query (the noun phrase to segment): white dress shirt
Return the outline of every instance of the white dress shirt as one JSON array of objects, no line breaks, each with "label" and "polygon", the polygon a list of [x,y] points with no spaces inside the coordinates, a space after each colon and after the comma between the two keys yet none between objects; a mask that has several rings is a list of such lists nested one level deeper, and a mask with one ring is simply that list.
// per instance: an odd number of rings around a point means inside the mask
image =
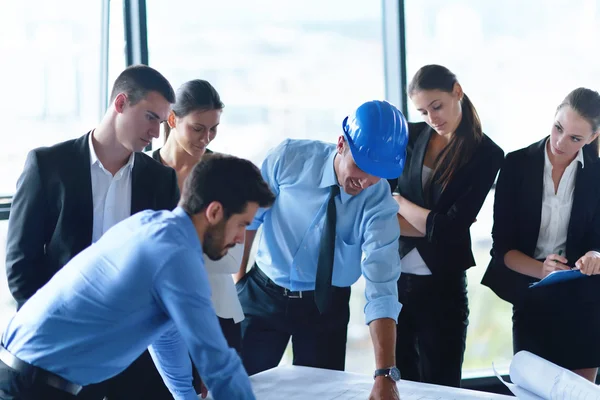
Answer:
[{"label": "white dress shirt", "polygon": [[[415,247],[408,253],[402,258],[402,273],[412,274],[417,275],[432,275],[431,271],[426,264],[419,252],[417,248]],[[425,187],[425,185],[432,173],[432,169],[424,165],[423,164],[422,175],[422,186]]]},{"label": "white dress shirt", "polygon": [[227,255],[217,261],[210,260],[204,253],[204,261],[206,270],[212,293],[211,299],[216,313],[220,318],[229,319],[233,319],[236,324],[244,319],[244,314],[242,308],[233,279],[232,274],[238,272],[243,255],[244,244],[238,244],[228,251]]},{"label": "white dress shirt", "polygon": [[567,257],[566,250],[567,233],[568,229],[573,201],[573,194],[575,186],[577,166],[578,161],[584,168],[584,163],[583,152],[580,150],[574,159],[565,170],[560,180],[557,192],[554,191],[554,183],[552,177],[552,165],[548,157],[547,142],[544,154],[545,158],[543,182],[543,194],[541,220],[540,228],[534,256],[535,259],[544,259],[551,254],[557,254],[562,251],[562,257]]},{"label": "white dress shirt", "polygon": [[95,151],[92,140],[93,131],[89,136],[90,163],[91,181],[93,201],[93,226],[92,243],[95,243],[106,231],[119,222],[127,218],[131,215],[131,194],[132,186],[131,182],[134,159],[134,153],[132,153],[126,165],[121,168],[114,176],[104,168]]}]

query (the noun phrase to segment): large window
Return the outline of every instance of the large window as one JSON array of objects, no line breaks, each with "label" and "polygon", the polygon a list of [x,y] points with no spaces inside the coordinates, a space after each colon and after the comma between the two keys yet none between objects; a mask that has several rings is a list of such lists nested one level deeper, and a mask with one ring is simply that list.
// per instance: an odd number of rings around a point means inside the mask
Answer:
[{"label": "large window", "polygon": [[[189,79],[206,78],[216,87],[226,105],[219,133],[211,149],[249,158],[259,165],[269,149],[287,137],[335,141],[340,132],[341,120],[362,101],[384,98],[384,61],[381,1],[343,0],[308,0],[301,2],[271,0],[210,2],[189,0],[147,0],[149,64],[163,73],[176,88]],[[579,85],[600,90],[598,39],[600,35],[600,3],[596,0],[516,0],[494,1],[466,0],[404,0],[406,29],[406,70],[409,79],[423,64],[440,63],[454,71],[479,112],[485,132],[507,152],[526,146],[549,133],[555,108],[568,92]],[[123,0],[110,0],[109,52],[102,52],[102,8],[109,0],[82,1],[62,0],[58,8],[53,2],[3,2],[0,17],[0,87],[4,89],[0,104],[5,112],[5,142],[0,159],[0,196],[13,193],[28,150],[79,136],[96,125],[105,108],[106,92],[124,66]],[[496,364],[507,365],[512,356],[511,308],[479,283],[488,263],[491,238],[493,190],[471,230],[477,266],[469,271],[470,322],[465,363],[465,377]],[[352,289],[347,370],[371,374],[374,364],[368,329],[364,324],[364,283],[361,279]],[[11,314],[14,306],[6,287],[5,274],[0,274],[0,328]],[[7,222],[0,221],[0,268],[3,264]],[[409,102],[409,119],[415,121],[421,118]]]},{"label": "large window", "polygon": [[[103,7],[109,0],[82,1],[72,0],[62,0],[59,6],[52,2],[3,2],[0,15],[0,86],[3,90],[0,105],[5,113],[4,135],[6,144],[0,152],[0,196],[14,194],[18,177],[22,171],[27,153],[34,148],[51,145],[80,136],[95,126],[105,110],[104,96],[106,89],[104,77],[107,60],[102,57]],[[123,8],[122,1],[112,0],[110,34],[113,44],[108,50],[112,80],[125,66],[124,57]],[[4,271],[6,234],[9,221],[0,219],[0,330],[14,313],[15,304],[9,292]]]},{"label": "large window", "polygon": [[0,86],[4,92],[0,99],[0,104],[5,116],[4,132],[6,145],[2,147],[0,159],[0,194],[14,194],[17,179],[22,169],[27,152],[36,147],[49,145],[81,135],[94,126],[98,119],[100,107],[100,89],[101,1],[62,0],[60,6],[53,2],[11,1],[2,3],[0,18]]},{"label": "large window", "polygon": [[[225,107],[219,132],[211,148],[251,159],[259,165],[268,149],[289,137],[336,141],[341,132],[341,121],[352,109],[364,101],[384,97],[382,22],[380,2],[366,2],[359,0],[310,0],[298,2],[272,0],[252,1],[201,2],[190,0],[147,0],[149,63],[163,73],[177,87],[189,79],[201,78],[210,81],[220,93]],[[347,370],[372,373],[374,365],[368,330],[364,323],[364,293],[362,282],[353,288],[347,364]]]},{"label": "large window", "polygon": [[[422,65],[434,63],[445,65],[455,73],[480,114],[485,132],[507,152],[526,146],[550,134],[555,109],[568,92],[579,86],[600,90],[598,39],[600,35],[600,3],[596,0],[536,0],[523,2],[516,0],[494,1],[466,0],[405,0],[406,32],[406,53],[408,80]],[[491,367],[492,362],[507,365],[512,356],[511,305],[500,300],[480,282],[490,257],[493,195],[492,191],[472,228],[473,242],[477,263],[468,273],[471,311],[464,368],[467,376],[474,370]],[[411,106],[410,116],[414,121],[421,118]]]},{"label": "large window", "polygon": [[123,0],[110,0],[109,17],[108,46],[108,67],[107,84],[105,89],[107,94],[107,106],[109,101],[109,97],[111,93],[113,84],[117,77],[126,68],[126,59],[125,55],[126,49],[126,44],[124,30],[124,7]]}]

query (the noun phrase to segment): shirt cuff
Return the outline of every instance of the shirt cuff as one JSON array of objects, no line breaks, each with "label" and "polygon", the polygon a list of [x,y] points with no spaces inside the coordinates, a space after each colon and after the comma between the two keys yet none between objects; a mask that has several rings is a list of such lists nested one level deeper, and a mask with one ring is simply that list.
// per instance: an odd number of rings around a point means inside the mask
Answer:
[{"label": "shirt cuff", "polygon": [[192,392],[188,392],[185,394],[179,395],[175,395],[174,398],[176,400],[197,400],[200,398],[194,391]]},{"label": "shirt cuff", "polygon": [[195,390],[191,392],[187,392],[184,394],[178,395],[174,395],[174,400],[197,400],[200,398],[195,392]]},{"label": "shirt cuff", "polygon": [[383,296],[372,300],[368,301],[364,309],[366,320],[366,324],[369,325],[373,320],[385,318],[392,318],[397,324],[398,317],[402,307],[402,305],[395,296]]}]

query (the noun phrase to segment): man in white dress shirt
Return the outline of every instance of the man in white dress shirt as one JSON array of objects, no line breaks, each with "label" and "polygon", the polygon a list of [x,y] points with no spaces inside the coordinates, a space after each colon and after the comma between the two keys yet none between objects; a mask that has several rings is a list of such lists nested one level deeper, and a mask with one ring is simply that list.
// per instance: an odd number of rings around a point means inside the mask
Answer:
[{"label": "man in white dress shirt", "polygon": [[[140,152],[158,135],[161,121],[165,120],[175,96],[172,86],[159,72],[149,67],[141,65],[127,68],[115,81],[111,96],[111,104],[99,125],[84,136],[49,147],[32,150],[28,155],[23,173],[19,179],[10,214],[7,241],[6,266],[9,288],[19,308],[58,271],[76,255],[98,239],[112,226],[136,212],[148,209],[159,210],[176,208],[179,193],[175,171],[158,163]],[[101,400],[107,395],[111,400],[128,399],[172,399],[147,352],[122,373],[109,381],[84,388],[77,398],[93,400]]]}]

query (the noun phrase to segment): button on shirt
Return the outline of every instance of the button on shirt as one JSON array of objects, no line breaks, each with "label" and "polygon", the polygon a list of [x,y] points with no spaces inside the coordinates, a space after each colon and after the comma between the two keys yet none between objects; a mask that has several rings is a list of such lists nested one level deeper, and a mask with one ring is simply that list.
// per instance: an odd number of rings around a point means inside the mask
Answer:
[{"label": "button on shirt", "polygon": [[93,206],[93,221],[92,242],[96,242],[107,230],[117,223],[123,220],[131,215],[131,192],[132,188],[131,181],[132,172],[134,161],[134,153],[132,153],[128,161],[114,176],[107,170],[104,167],[98,158],[93,145],[92,139],[93,131],[89,136],[89,144],[91,167],[90,165]]},{"label": "button on shirt", "polygon": [[545,157],[544,172],[543,194],[541,218],[541,223],[534,258],[539,259],[544,259],[551,254],[557,254],[562,250],[562,256],[567,257],[566,252],[565,254],[568,229],[573,202],[573,195],[575,186],[577,167],[579,162],[584,168],[584,163],[583,152],[580,150],[575,158],[566,168],[559,182],[558,189],[555,194],[552,172],[553,168],[548,156],[547,144],[544,153]]},{"label": "button on shirt", "polygon": [[[268,154],[262,166],[262,175],[277,197],[272,208],[259,210],[249,230],[256,230],[262,223],[263,229],[257,252],[256,263],[275,283],[292,291],[314,290],[320,241],[323,233],[326,208],[331,186],[338,183],[334,169],[334,159],[337,153],[335,145],[317,141],[303,140],[286,140]],[[336,239],[332,285],[345,288],[356,282],[362,273],[366,281],[366,323],[382,318],[390,318],[397,320],[401,307],[398,301],[397,284],[400,274],[400,262],[398,250],[399,226],[396,215],[399,208],[391,195],[387,180],[382,180],[353,197],[342,191],[336,198]]]},{"label": "button on shirt", "polygon": [[254,399],[248,377],[236,352],[227,345],[211,303],[211,292],[203,262],[202,247],[191,219],[180,207],[172,211],[143,211],[115,226],[97,242],[77,255],[23,306],[10,322],[2,337],[2,342],[9,352],[24,361],[54,373],[78,385],[87,385],[105,380],[120,373],[148,348],[167,386],[176,399],[198,400],[192,385],[190,355],[215,399]]}]

